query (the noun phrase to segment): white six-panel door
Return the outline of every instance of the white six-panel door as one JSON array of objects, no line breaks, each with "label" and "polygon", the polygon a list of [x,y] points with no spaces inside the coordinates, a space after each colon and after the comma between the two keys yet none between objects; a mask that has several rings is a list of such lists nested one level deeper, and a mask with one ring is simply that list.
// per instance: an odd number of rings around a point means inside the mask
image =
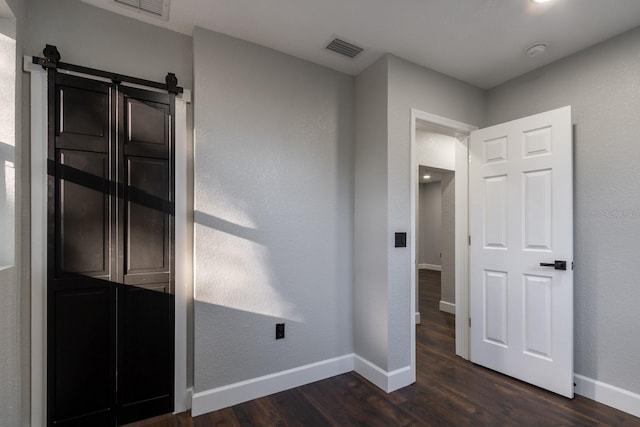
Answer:
[{"label": "white six-panel door", "polygon": [[[573,271],[572,136],[570,106],[472,132],[470,141],[469,193],[470,209],[470,282],[471,358],[473,362],[568,397],[573,397]],[[552,264],[557,260],[567,262],[567,270],[561,270],[539,264]]]}]

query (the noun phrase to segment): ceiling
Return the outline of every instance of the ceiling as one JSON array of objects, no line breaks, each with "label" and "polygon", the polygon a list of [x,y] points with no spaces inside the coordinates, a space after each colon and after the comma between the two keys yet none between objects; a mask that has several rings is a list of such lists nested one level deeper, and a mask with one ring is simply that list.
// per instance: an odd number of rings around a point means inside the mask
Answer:
[{"label": "ceiling", "polygon": [[[254,42],[355,76],[384,54],[389,53],[456,78],[481,88],[487,89],[640,25],[640,0],[557,0],[544,4],[535,4],[527,0],[172,0],[168,21],[147,17],[115,4],[113,0],[82,0],[88,3],[190,35],[194,25]],[[365,48],[365,52],[353,61],[325,49],[325,45],[335,36]],[[542,54],[530,58],[526,53],[527,47],[540,42],[549,44],[547,50]]]},{"label": "ceiling", "polygon": [[[422,165],[419,165],[419,172],[418,179],[420,184],[427,183],[438,182],[442,181],[444,175],[454,172],[442,169],[430,167]],[[426,175],[430,178],[425,178]]]}]

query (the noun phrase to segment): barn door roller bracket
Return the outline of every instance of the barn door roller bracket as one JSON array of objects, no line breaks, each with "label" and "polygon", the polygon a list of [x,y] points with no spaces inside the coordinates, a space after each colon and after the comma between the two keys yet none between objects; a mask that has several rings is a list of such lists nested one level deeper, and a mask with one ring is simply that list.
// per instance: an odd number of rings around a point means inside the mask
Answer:
[{"label": "barn door roller bracket", "polygon": [[43,50],[44,58],[37,57],[33,56],[32,61],[34,64],[41,65],[45,70],[50,68],[55,69],[58,67],[58,63],[60,62],[61,56],[56,46],[50,45],[47,44]]}]

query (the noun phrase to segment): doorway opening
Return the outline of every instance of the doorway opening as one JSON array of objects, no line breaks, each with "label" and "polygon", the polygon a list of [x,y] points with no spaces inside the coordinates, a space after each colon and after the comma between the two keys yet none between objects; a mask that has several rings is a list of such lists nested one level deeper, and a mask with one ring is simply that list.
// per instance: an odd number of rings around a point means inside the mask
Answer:
[{"label": "doorway opening", "polygon": [[[414,263],[411,273],[411,341],[412,369],[415,370],[416,356],[416,331],[414,319],[418,321],[420,264],[418,247],[420,228],[419,204],[420,196],[420,177],[428,174],[428,170],[442,174],[450,173],[448,185],[451,185],[452,201],[455,211],[452,218],[448,215],[447,220],[452,219],[453,234],[450,253],[451,263],[452,289],[448,289],[446,298],[454,301],[440,300],[448,303],[441,306],[455,313],[455,354],[466,359],[469,359],[469,323],[461,319],[468,319],[469,306],[468,290],[468,136],[476,127],[418,110],[411,110],[411,225],[410,240],[411,258]],[[424,174],[420,175],[420,164],[432,169],[423,169]],[[442,260],[440,266],[442,270]]]},{"label": "doorway opening", "polygon": [[[423,164],[426,160],[419,160],[418,172],[417,221],[417,260],[418,276],[416,302],[416,323],[420,323],[423,311],[425,307],[421,307],[420,294],[427,291],[420,286],[420,282],[428,277],[431,284],[438,288],[431,290],[436,293],[435,307],[441,311],[455,315],[455,171],[428,166]],[[424,136],[424,132],[417,131],[419,139]],[[445,135],[435,134],[437,137],[449,138]],[[451,147],[455,148],[452,140]]]}]

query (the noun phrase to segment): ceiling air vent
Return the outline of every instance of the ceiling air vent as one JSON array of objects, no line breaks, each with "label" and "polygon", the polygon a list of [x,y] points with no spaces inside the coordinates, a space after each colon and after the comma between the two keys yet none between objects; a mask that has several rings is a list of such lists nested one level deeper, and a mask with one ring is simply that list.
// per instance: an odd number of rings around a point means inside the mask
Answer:
[{"label": "ceiling air vent", "polygon": [[364,49],[351,43],[350,43],[339,38],[334,38],[326,47],[326,49],[347,57],[351,59],[354,59],[364,51]]},{"label": "ceiling air vent", "polygon": [[115,3],[129,8],[143,14],[166,20],[168,20],[169,4],[169,0],[114,0]]}]

